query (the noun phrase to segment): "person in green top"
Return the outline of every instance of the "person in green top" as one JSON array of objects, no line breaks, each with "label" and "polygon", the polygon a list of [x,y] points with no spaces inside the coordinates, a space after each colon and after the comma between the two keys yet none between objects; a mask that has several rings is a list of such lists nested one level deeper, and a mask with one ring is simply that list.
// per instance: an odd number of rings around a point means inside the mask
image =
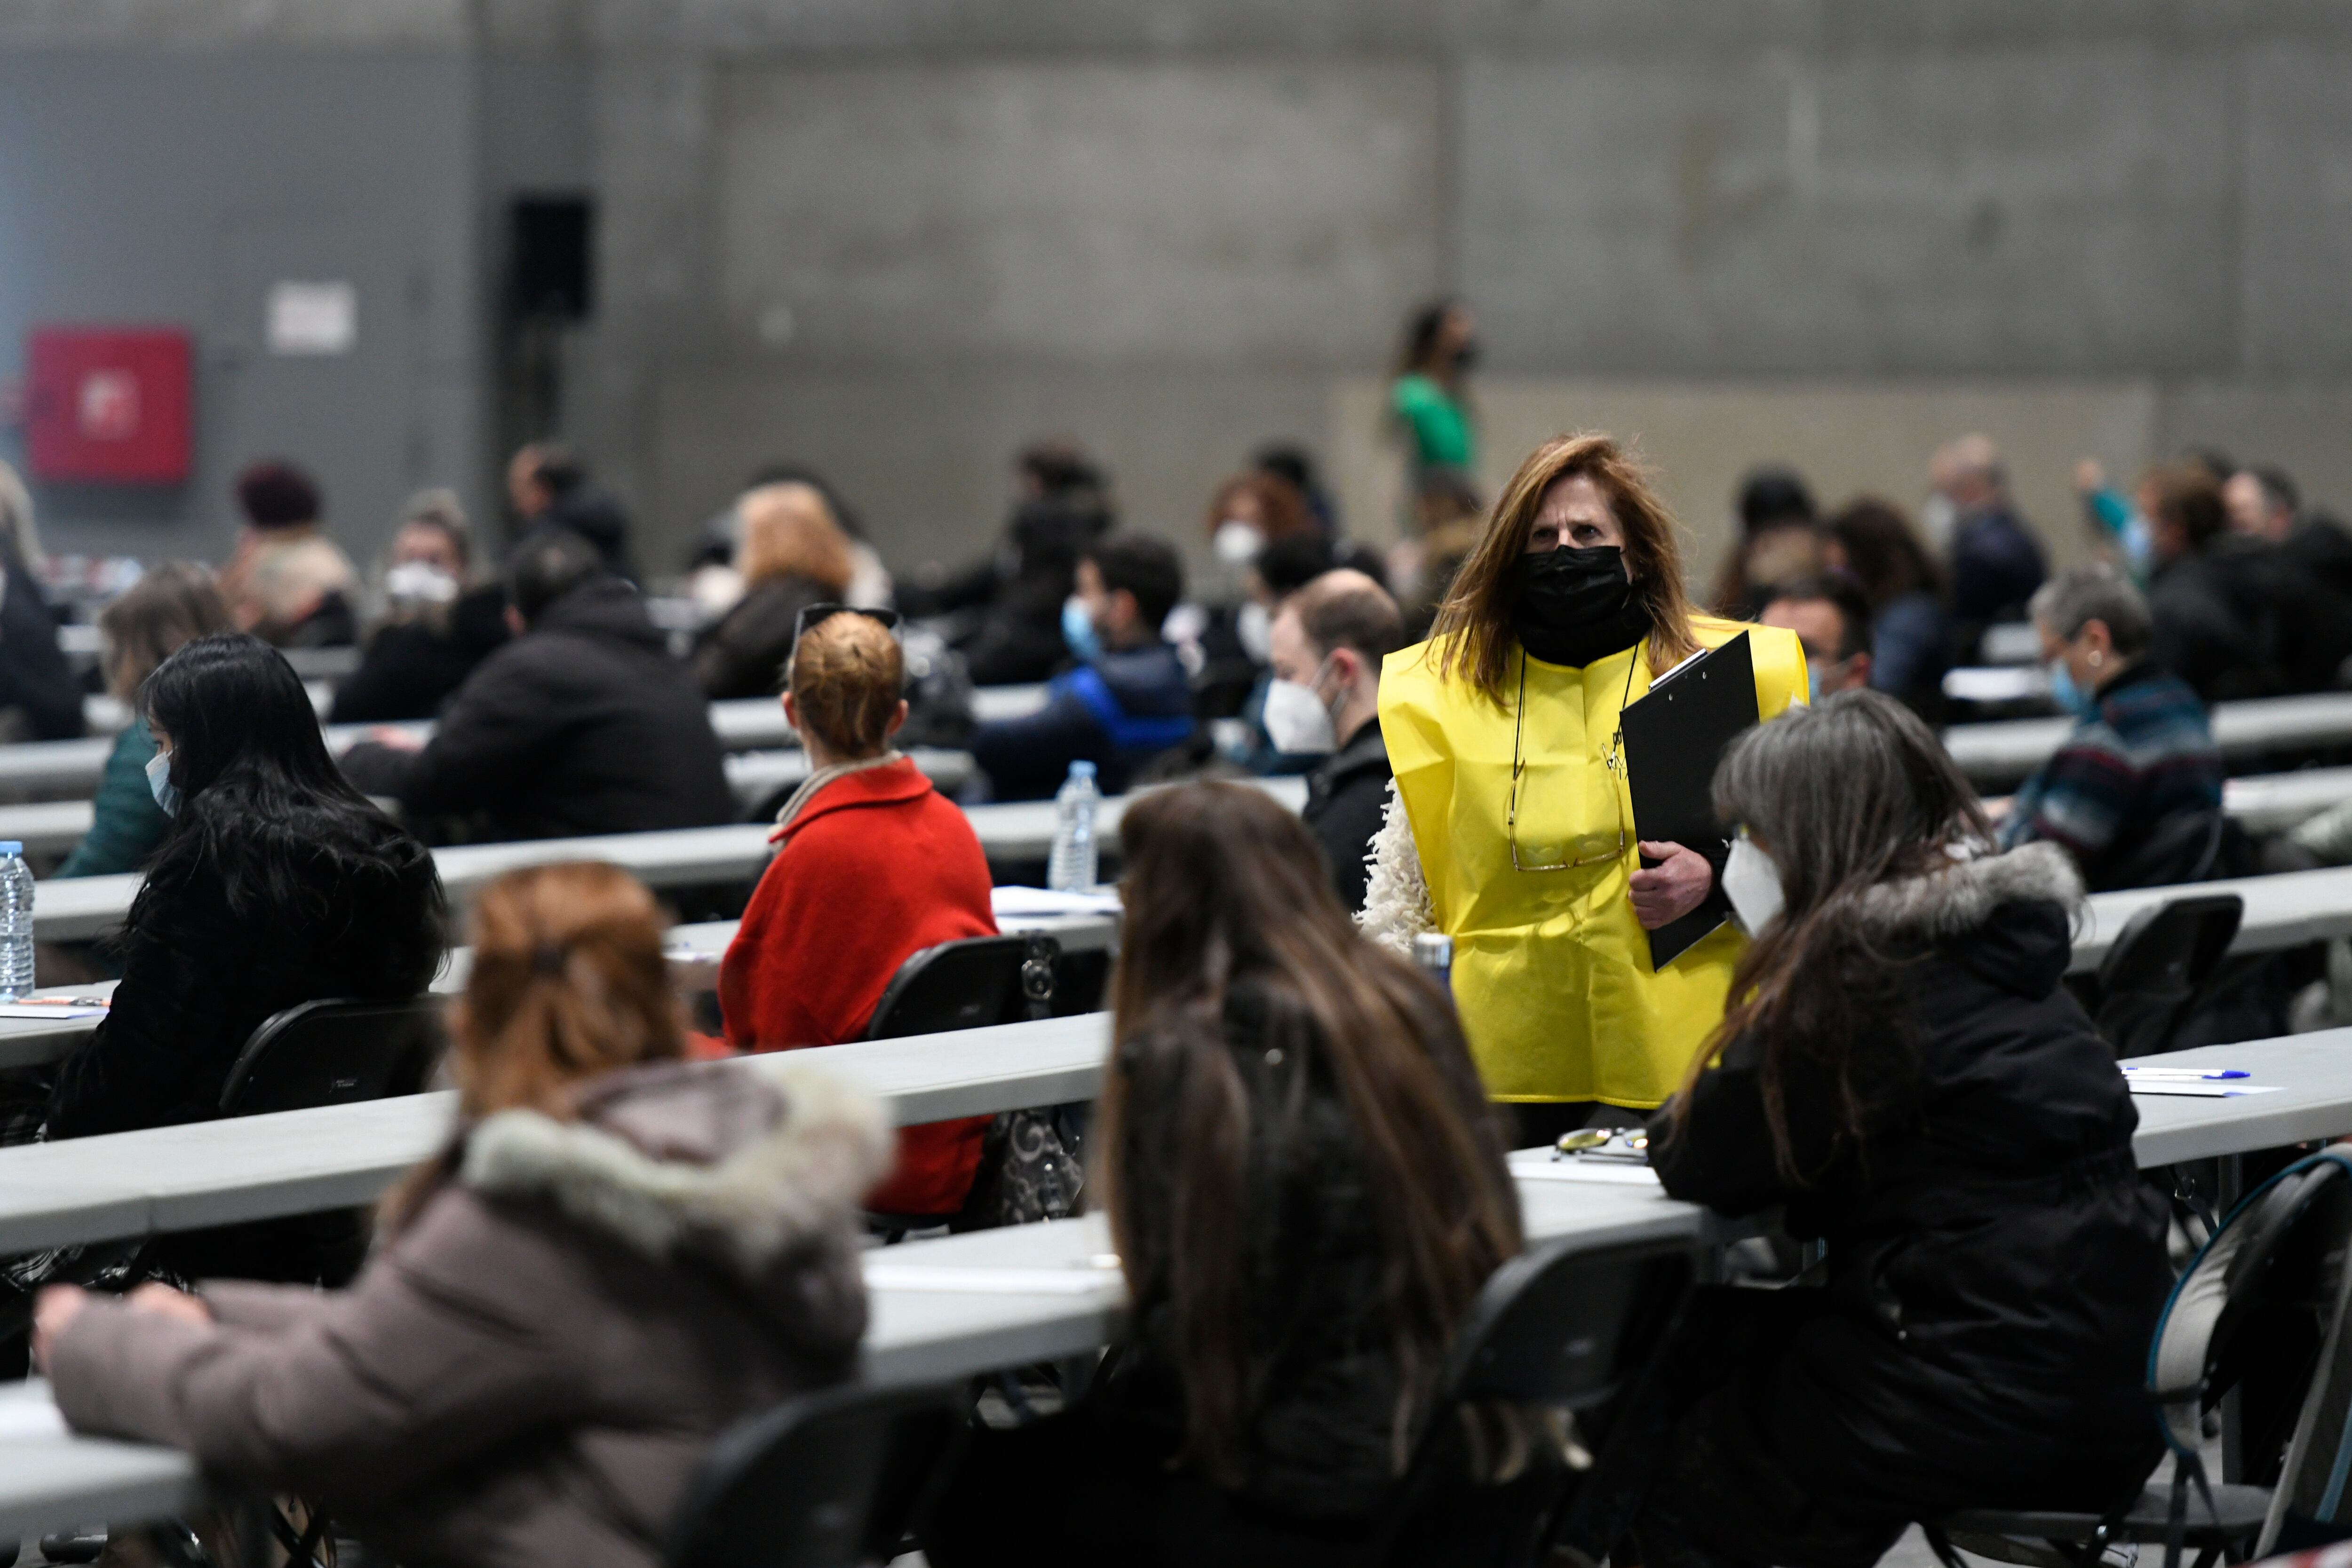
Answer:
[{"label": "person in green top", "polygon": [[1414,484],[1433,470],[1452,471],[1466,478],[1476,467],[1476,432],[1466,396],[1465,379],[1478,354],[1475,319],[1465,304],[1451,299],[1435,301],[1416,311],[1409,322],[1397,377],[1391,389],[1391,409],[1411,441]]},{"label": "person in green top", "polygon": [[[108,688],[121,702],[131,704],[141,685],[162,661],[184,643],[210,633],[232,629],[227,609],[208,571],[188,563],[170,562],[147,571],[134,586],[106,606],[99,617]],[[58,877],[92,876],[139,871],[167,832],[171,820],[156,803],[144,769],[158,749],[143,721],[135,718],[116,738],[92,803],[94,822],[81,842],[52,875]]]}]

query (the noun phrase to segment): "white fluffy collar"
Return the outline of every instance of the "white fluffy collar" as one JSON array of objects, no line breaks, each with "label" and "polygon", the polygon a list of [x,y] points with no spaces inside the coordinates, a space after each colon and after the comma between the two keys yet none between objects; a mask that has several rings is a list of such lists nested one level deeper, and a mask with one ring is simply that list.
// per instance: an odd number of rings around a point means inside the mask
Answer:
[{"label": "white fluffy collar", "polygon": [[[617,1133],[585,1122],[565,1122],[530,1110],[509,1110],[484,1118],[468,1137],[458,1180],[484,1194],[548,1202],[572,1219],[654,1259],[667,1259],[683,1248],[716,1257],[754,1279],[782,1255],[847,1225],[864,1196],[887,1169],[896,1145],[878,1104],[864,1092],[820,1071],[781,1064],[762,1068],[762,1082],[781,1091],[780,1120],[709,1164],[656,1158]],[[724,1092],[734,1071],[712,1067],[712,1092]],[[730,1084],[739,1092],[757,1092],[764,1084]]]},{"label": "white fluffy collar", "polygon": [[2062,847],[2047,842],[2031,842],[2001,853],[1953,861],[1947,868],[1873,886],[1861,896],[1860,917],[1864,928],[1874,936],[1918,936],[1932,938],[1952,936],[1982,925],[2000,904],[2027,901],[2056,902],[2071,915],[2081,907],[2085,894],[2079,871]]}]

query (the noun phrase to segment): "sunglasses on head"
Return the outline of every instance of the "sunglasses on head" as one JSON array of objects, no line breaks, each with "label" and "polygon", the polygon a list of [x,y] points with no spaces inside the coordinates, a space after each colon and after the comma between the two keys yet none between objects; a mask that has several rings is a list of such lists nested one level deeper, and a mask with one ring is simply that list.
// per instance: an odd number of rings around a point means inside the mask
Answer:
[{"label": "sunglasses on head", "polygon": [[803,607],[797,614],[794,633],[795,643],[815,627],[833,616],[845,613],[863,616],[878,623],[895,635],[902,624],[902,616],[894,610],[866,608],[839,603],[817,603]]}]

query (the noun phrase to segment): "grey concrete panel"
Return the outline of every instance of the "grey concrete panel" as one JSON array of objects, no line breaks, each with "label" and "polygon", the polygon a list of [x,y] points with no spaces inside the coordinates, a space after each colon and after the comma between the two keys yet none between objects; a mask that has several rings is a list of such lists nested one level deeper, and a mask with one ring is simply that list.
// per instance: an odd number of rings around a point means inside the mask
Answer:
[{"label": "grey concrete panel", "polygon": [[[19,374],[25,331],[39,322],[183,325],[195,334],[197,466],[189,484],[168,491],[78,489],[38,496],[51,549],[220,557],[234,528],[226,486],[237,465],[257,455],[285,454],[315,466],[329,495],[331,529],[359,557],[374,552],[394,504],[409,486],[418,367],[436,361],[465,376],[476,339],[469,75],[461,56],[424,52],[247,53],[47,49],[0,51],[0,378]],[[347,278],[359,285],[359,345],[352,355],[331,361],[273,360],[261,346],[264,297],[277,278]],[[20,434],[0,436],[0,455],[21,456]],[[471,472],[441,476],[476,493]]]},{"label": "grey concrete panel", "polygon": [[2240,462],[2282,465],[2296,479],[2306,499],[2347,517],[2352,511],[2352,384],[2343,381],[2261,382],[2211,381],[2198,379],[2168,388],[2159,400],[2155,452],[2174,453],[2191,446],[2218,448]]},{"label": "grey concrete panel", "polygon": [[726,79],[718,181],[720,279],[731,337],[820,356],[1048,355],[1093,361],[1146,358],[1229,363],[1344,362],[1384,352],[1395,316],[1436,279],[1437,99],[1434,76],[1423,68],[1334,62],[1312,67],[1201,62],[1137,65],[1092,62],[912,65],[734,71]]},{"label": "grey concrete panel", "polygon": [[1499,364],[1640,373],[1773,371],[2085,371],[2186,369],[2222,363],[2231,350],[2232,196],[2226,108],[2204,63],[2131,45],[2016,52],[1748,62],[1475,58],[1464,68],[1463,238],[1467,289],[1486,311]]},{"label": "grey concrete panel", "polygon": [[2241,81],[2244,117],[2242,363],[2249,372],[2301,375],[2352,372],[2352,49],[2270,46],[2248,50]]}]

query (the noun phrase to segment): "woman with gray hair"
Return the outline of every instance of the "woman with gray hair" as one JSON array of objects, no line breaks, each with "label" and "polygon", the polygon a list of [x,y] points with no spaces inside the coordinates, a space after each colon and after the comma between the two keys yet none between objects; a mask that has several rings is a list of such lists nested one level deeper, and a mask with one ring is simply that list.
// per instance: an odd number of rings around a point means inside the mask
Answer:
[{"label": "woman with gray hair", "polygon": [[2225,830],[2221,810],[2224,766],[2203,705],[2188,685],[2147,655],[2154,632],[2149,605],[2129,580],[2109,565],[2074,567],[2042,585],[2030,603],[2055,698],[2078,721],[2063,746],[2015,794],[2000,832],[2004,848],[2036,841],[2056,843],[2073,856],[2094,891],[2195,881],[2212,874]]},{"label": "woman with gray hair", "polygon": [[1801,1563],[1816,1568],[1874,1563],[1907,1525],[1967,1506],[2109,1511],[2136,1497],[2160,1446],[2140,1392],[2145,1354],[2169,1283],[2164,1203],[2134,1167],[2135,1110],[2109,1051],[2062,984],[2082,882],[2065,855],[2048,844],[1995,852],[1979,803],[1928,728],[1891,696],[1858,690],[1747,732],[1730,749],[1714,781],[1717,814],[1741,829],[1723,883],[1753,936],[1730,986],[1735,1003],[1650,1126],[1652,1162],[1669,1195],[1740,1217],[1784,1206],[1790,1234],[1826,1241],[1826,1289],[1701,1291],[1658,1363],[1669,1381],[1644,1418],[1652,1439],[1611,1456],[1643,1504],[1636,1527],[1649,1564]]}]

